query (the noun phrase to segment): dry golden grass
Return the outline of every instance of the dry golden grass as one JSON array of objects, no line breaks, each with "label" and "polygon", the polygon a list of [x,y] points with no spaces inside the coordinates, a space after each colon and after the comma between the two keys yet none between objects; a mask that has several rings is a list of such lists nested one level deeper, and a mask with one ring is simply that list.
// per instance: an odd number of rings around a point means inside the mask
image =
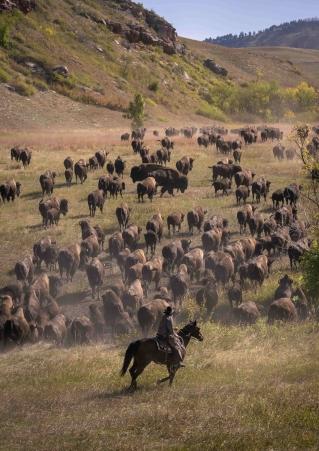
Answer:
[{"label": "dry golden grass", "polygon": [[[15,134],[4,134],[0,141],[0,176],[3,181],[12,177],[22,183],[22,196],[13,204],[5,204],[1,210],[0,225],[2,229],[1,245],[2,255],[7,256],[0,261],[1,275],[1,282],[8,281],[16,260],[32,250],[32,244],[42,236],[49,234],[57,239],[58,245],[65,245],[76,241],[80,238],[79,221],[88,217],[87,194],[97,188],[98,178],[106,172],[101,170],[90,172],[87,181],[82,185],[74,183],[70,189],[65,185],[63,161],[66,156],[70,156],[76,161],[81,158],[88,159],[97,150],[102,148],[109,152],[108,158],[113,160],[119,155],[126,159],[127,168],[125,174],[126,189],[123,200],[133,208],[132,221],[141,226],[145,225],[150,216],[159,210],[165,218],[173,210],[177,209],[186,212],[199,204],[208,209],[210,215],[219,214],[228,217],[232,231],[237,232],[236,216],[237,208],[234,194],[224,197],[215,197],[210,187],[211,171],[208,167],[215,163],[220,158],[213,149],[200,150],[195,139],[190,141],[180,137],[176,139],[176,148],[172,154],[171,167],[175,167],[175,162],[184,155],[192,155],[195,159],[194,168],[189,177],[190,187],[185,195],[178,194],[174,199],[166,195],[162,198],[156,197],[152,204],[147,200],[142,204],[137,204],[136,189],[129,176],[130,167],[140,163],[140,158],[134,155],[129,144],[119,143],[120,129],[111,129],[106,134],[102,131],[94,132],[88,130],[48,133],[43,132]],[[265,176],[272,182],[271,189],[275,190],[302,176],[299,161],[278,163],[272,157],[272,143],[264,144],[259,143],[244,150],[242,166],[254,170],[258,176]],[[42,196],[38,177],[47,169],[55,170],[58,174],[54,194],[60,198],[67,198],[70,203],[69,215],[61,218],[59,226],[45,231],[41,226],[38,204]],[[98,211],[93,222],[100,224],[107,233],[112,233],[117,227],[115,212],[116,206],[122,201],[118,200],[107,200],[103,216]],[[9,148],[16,143],[29,146],[33,150],[32,163],[26,170],[18,164],[10,161]],[[149,134],[145,141],[154,152],[158,147],[158,142]],[[271,200],[267,204],[261,203],[259,210],[270,213]],[[196,235],[194,241],[199,243],[200,237]],[[188,230],[185,223],[182,230]]]},{"label": "dry golden grass", "polygon": [[187,367],[179,372],[172,388],[156,386],[156,382],[166,371],[162,368],[151,365],[141,377],[139,390],[133,395],[126,392],[128,377],[121,381],[119,374],[125,343],[118,346],[103,345],[66,349],[58,349],[41,344],[4,355],[0,359],[0,378],[2,389],[0,412],[1,449],[11,450],[36,448],[40,450],[59,449],[93,450],[184,449],[249,450],[318,449],[319,393],[318,376],[318,325],[312,324],[270,327],[261,322],[252,328],[226,327],[208,324],[203,327],[204,343],[191,342],[186,362]]}]

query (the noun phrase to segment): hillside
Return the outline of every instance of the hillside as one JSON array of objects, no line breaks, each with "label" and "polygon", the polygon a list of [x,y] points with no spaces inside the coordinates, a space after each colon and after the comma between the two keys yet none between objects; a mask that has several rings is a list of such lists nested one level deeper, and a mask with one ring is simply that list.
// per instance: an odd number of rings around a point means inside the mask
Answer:
[{"label": "hillside", "polygon": [[200,58],[214,58],[216,62],[224,67],[228,70],[229,78],[238,83],[245,83],[256,79],[259,73],[264,80],[277,82],[281,86],[294,86],[303,81],[305,81],[319,89],[319,51],[310,49],[300,49],[284,47],[239,48],[228,48],[218,45],[183,38],[182,41],[191,52]]},{"label": "hillside", "polygon": [[319,49],[319,19],[315,19],[301,20],[284,23],[278,26],[274,25],[264,30],[256,32],[242,33],[238,35],[230,34],[218,37],[214,39],[208,38],[206,42],[225,46],[238,48],[245,47],[269,47],[271,46],[288,47],[310,49]]},{"label": "hillside", "polygon": [[29,96],[37,92],[52,90],[74,100],[118,111],[124,111],[135,92],[141,92],[146,99],[147,107],[151,114],[154,109],[160,115],[157,107],[163,107],[170,112],[177,114],[181,111],[195,111],[202,100],[199,93],[201,87],[213,83],[216,78],[211,72],[202,66],[202,62],[185,54],[184,48],[177,39],[175,29],[162,19],[132,2],[126,1],[117,2],[96,0],[89,2],[79,2],[75,0],[37,0],[35,9],[24,15],[16,9],[0,14],[0,22],[2,28],[7,27],[7,42],[0,46],[0,80],[13,92]]},{"label": "hillside", "polygon": [[[219,101],[216,91],[226,93],[234,98],[233,90],[238,98],[242,83],[254,83],[258,78],[268,83],[276,82],[280,88],[294,87],[304,81],[318,88],[319,51],[290,50],[282,49],[244,50],[240,52],[178,37],[174,28],[162,18],[131,1],[93,0],[88,2],[73,0],[26,0],[16,1],[0,0],[0,68],[2,129],[24,127],[28,128],[71,125],[75,122],[73,112],[79,108],[86,113],[79,117],[80,126],[105,126],[110,118],[118,123],[136,92],[143,93],[146,105],[146,122],[160,122],[164,124],[184,117],[188,120],[195,115],[215,120],[225,120],[234,113],[248,114],[248,119],[271,109],[269,105],[254,111],[246,107],[245,100],[236,100],[238,107]],[[203,65],[210,58],[228,71],[227,76],[218,75]],[[274,119],[279,119],[291,106],[285,104],[279,113],[274,108]]]}]

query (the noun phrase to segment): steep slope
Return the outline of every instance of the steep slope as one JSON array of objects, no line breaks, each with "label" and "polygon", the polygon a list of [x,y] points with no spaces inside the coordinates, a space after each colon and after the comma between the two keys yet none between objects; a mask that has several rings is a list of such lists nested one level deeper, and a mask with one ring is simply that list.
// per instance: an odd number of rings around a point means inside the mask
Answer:
[{"label": "steep slope", "polygon": [[184,110],[194,111],[201,101],[199,88],[214,82],[216,76],[202,66],[202,62],[185,54],[184,46],[178,42],[174,28],[153,13],[145,10],[139,5],[129,1],[93,0],[80,2],[76,0],[37,0],[35,10],[25,15],[16,10],[0,15],[0,27],[8,26],[7,40],[0,48],[0,81],[9,85],[9,89],[28,96],[37,91],[53,90],[74,100],[106,107],[110,109],[122,111],[126,108],[134,93],[139,92],[144,94],[148,106],[151,110],[159,105],[174,113]]},{"label": "steep slope", "polygon": [[[318,87],[319,51],[312,51],[277,49],[235,50],[190,40],[178,37],[174,28],[162,18],[129,0],[0,0],[0,68],[2,128],[18,127],[20,123],[27,127],[64,123],[73,124],[74,120],[71,112],[77,110],[76,103],[65,102],[65,97],[90,108],[81,108],[80,122],[87,116],[87,124],[105,124],[113,111],[117,122],[136,93],[143,94],[146,105],[147,121],[166,123],[173,118],[183,117],[187,120],[197,114],[216,120],[224,120],[235,111],[227,99],[222,102],[219,92],[232,97],[232,91],[238,91],[245,84],[262,80],[267,83],[276,82],[279,87],[294,87],[304,81]],[[218,75],[203,65],[209,58],[228,71],[222,71],[226,76]],[[246,105],[241,99],[236,107],[237,112],[246,111]],[[272,106],[248,112],[263,115]],[[21,97],[32,98],[32,103]],[[23,110],[29,112],[21,118]],[[48,112],[44,110],[47,101]]]},{"label": "steep slope", "polygon": [[230,34],[213,39],[209,37],[206,41],[210,43],[231,47],[239,48],[244,47],[268,47],[273,46],[288,47],[310,49],[319,49],[319,19],[300,20],[282,24],[277,26],[275,25],[263,31],[246,33],[241,33],[238,35],[234,35]]}]

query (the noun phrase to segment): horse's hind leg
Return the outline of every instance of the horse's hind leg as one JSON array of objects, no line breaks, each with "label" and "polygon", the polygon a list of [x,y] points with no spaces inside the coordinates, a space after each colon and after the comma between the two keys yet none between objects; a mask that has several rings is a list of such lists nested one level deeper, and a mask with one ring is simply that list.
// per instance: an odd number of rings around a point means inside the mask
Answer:
[{"label": "horse's hind leg", "polygon": [[133,365],[129,370],[131,377],[131,384],[129,388],[129,390],[134,390],[138,387],[137,386],[136,380],[137,376],[135,376],[136,368],[134,364]]},{"label": "horse's hind leg", "polygon": [[136,380],[138,377],[144,370],[147,365],[147,364],[142,365],[144,366],[137,366],[136,367],[135,362],[132,367],[130,369],[131,378],[132,378],[131,384],[129,388],[132,390],[136,390],[137,386],[137,384]]},{"label": "horse's hind leg", "polygon": [[169,380],[169,385],[171,386],[175,377],[176,371],[177,370],[172,370],[170,371]]}]

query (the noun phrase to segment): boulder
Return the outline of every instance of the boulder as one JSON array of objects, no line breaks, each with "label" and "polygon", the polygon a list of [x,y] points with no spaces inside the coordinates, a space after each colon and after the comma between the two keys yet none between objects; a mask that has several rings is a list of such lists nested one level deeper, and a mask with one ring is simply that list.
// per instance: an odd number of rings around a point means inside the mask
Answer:
[{"label": "boulder", "polygon": [[211,59],[206,59],[204,62],[204,66],[210,70],[214,73],[225,77],[228,75],[228,71],[224,68],[220,66]]}]

